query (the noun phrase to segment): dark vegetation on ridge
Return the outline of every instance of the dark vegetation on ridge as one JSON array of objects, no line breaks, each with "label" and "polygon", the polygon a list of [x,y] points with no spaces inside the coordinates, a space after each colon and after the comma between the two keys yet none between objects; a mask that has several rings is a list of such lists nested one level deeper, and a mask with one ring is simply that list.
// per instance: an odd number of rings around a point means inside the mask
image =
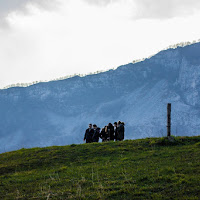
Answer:
[{"label": "dark vegetation on ridge", "polygon": [[21,150],[0,154],[0,199],[92,199],[187,199],[199,199],[200,195],[200,167],[199,163],[200,153],[200,136],[196,137],[176,137],[174,143],[170,142],[165,138],[150,138],[132,141],[128,140],[121,142],[111,142],[64,146],[56,146],[44,148],[21,149]]}]

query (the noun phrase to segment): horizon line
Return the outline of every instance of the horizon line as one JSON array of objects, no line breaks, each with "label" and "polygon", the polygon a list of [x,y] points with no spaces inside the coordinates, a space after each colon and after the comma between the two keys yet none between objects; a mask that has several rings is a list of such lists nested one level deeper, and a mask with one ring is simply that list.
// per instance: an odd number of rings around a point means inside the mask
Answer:
[{"label": "horizon line", "polygon": [[[55,81],[59,81],[64,80],[78,76],[81,77],[86,77],[86,76],[98,74],[110,71],[111,70],[115,70],[121,66],[123,66],[129,64],[131,64],[130,63],[126,63],[116,67],[108,69],[102,70],[98,70],[94,72],[92,72],[85,74],[80,74],[76,73],[72,75],[68,75],[60,77],[54,79],[46,80],[35,81],[27,83],[14,83],[3,87],[1,88],[0,86],[0,90],[4,90],[12,88],[21,87],[27,87],[41,83],[46,83]],[[131,62],[132,64],[136,64],[137,63],[142,62],[147,59],[149,59],[163,51],[166,51],[170,49],[176,49],[180,47],[184,47],[192,45],[198,43],[200,43],[200,39],[196,40],[191,41],[193,42],[188,41],[177,43],[173,45],[169,45],[169,46],[161,50],[156,53],[145,58],[138,59],[134,60]]]}]

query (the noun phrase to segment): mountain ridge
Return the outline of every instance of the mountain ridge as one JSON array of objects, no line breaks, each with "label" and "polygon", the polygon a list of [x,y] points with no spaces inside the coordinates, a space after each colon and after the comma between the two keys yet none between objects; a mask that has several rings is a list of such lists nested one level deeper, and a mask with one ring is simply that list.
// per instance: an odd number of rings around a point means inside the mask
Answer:
[{"label": "mountain ridge", "polygon": [[200,43],[196,43],[188,46],[165,50],[160,52],[154,56],[141,62],[123,65],[114,70],[109,71],[83,77],[76,76],[68,79],[43,83],[39,83],[25,88],[11,88],[4,90],[0,90],[0,140],[5,146],[0,149],[0,152],[25,147],[60,145],[76,143],[82,143],[83,135],[88,123],[97,123],[101,128],[109,123],[119,120],[125,121],[126,125],[126,139],[132,139],[157,136],[164,136],[166,131],[166,104],[172,102],[172,132],[176,135],[197,135],[200,127],[199,97],[200,93],[200,59],[199,55],[200,49]]},{"label": "mountain ridge", "polygon": [[[86,74],[80,74],[68,75],[49,80],[35,81],[27,83],[21,83],[11,84],[4,87],[0,89],[1,90],[12,88],[21,87],[27,87],[41,83],[47,83],[57,81],[64,80],[75,77],[83,77],[91,75],[93,75],[106,72],[108,71],[117,69],[119,67],[115,68],[114,68],[106,70],[102,70],[94,72],[93,72]],[[173,45],[169,45],[169,46],[161,50],[156,53],[149,56],[148,57],[134,60],[133,61],[132,63],[129,63],[121,65],[122,66],[129,64],[133,64],[144,61],[144,60],[149,59],[163,51],[166,51],[170,49],[182,48],[183,47],[195,44],[200,42],[200,38],[199,40],[195,40],[191,42],[181,42]]]}]

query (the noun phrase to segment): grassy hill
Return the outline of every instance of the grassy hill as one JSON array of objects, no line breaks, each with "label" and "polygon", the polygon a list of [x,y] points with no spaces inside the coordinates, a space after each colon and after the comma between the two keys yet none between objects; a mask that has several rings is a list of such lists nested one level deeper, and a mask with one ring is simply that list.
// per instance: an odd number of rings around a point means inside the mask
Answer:
[{"label": "grassy hill", "polygon": [[174,144],[163,138],[153,138],[131,141],[88,144],[41,148],[23,149],[17,151],[0,154],[0,199],[59,199],[128,199],[190,199],[200,199],[200,137],[176,137]]}]

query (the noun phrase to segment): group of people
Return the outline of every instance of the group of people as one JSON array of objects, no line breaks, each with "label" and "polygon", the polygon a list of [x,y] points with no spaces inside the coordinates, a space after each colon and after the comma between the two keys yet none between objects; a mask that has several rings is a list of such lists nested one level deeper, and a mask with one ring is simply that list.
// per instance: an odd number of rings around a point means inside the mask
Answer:
[{"label": "group of people", "polygon": [[110,123],[108,125],[101,129],[95,124],[89,124],[89,128],[85,130],[84,141],[86,141],[86,143],[99,142],[99,138],[103,139],[102,140],[102,142],[111,141],[120,141],[124,140],[125,125],[124,122],[118,121],[119,122],[114,122],[114,124]]}]

